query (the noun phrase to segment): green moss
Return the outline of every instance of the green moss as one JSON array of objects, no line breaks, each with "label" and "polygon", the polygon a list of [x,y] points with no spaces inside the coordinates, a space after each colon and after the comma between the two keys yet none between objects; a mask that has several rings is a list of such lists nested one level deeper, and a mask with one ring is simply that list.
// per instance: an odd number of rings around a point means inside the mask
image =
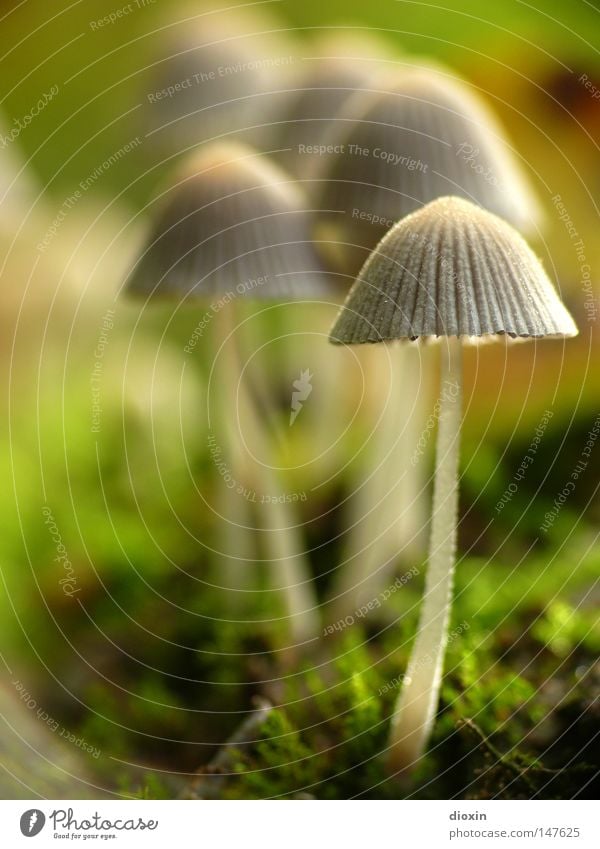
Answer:
[{"label": "green moss", "polygon": [[[463,564],[449,645],[440,708],[429,750],[414,776],[411,798],[449,798],[462,786],[467,798],[530,798],[532,794],[549,798],[567,798],[587,786],[594,769],[585,759],[574,769],[566,751],[547,749],[548,728],[565,727],[575,713],[579,718],[577,745],[584,748],[594,735],[586,731],[586,715],[594,682],[585,675],[575,688],[563,661],[565,651],[575,650],[591,662],[595,648],[591,612],[558,601],[549,606],[541,604],[543,594],[531,577],[542,562],[534,557],[521,573],[512,582],[506,578],[516,573],[508,566],[469,561]],[[386,778],[383,763],[389,721],[409,653],[411,633],[401,617],[395,625],[367,641],[364,629],[354,626],[332,650],[337,659],[306,668],[287,685],[279,706],[262,728],[260,743],[236,754],[236,779],[228,783],[225,795],[234,798],[288,797],[308,793],[317,798],[401,798],[407,791]],[[586,585],[595,566],[595,555],[580,559],[578,573],[568,572],[568,555],[543,567],[545,588],[563,585],[568,576],[570,590]],[[476,593],[471,588],[477,576],[482,588],[479,598],[483,616],[472,611]],[[570,694],[567,701],[550,702],[548,694],[558,687]],[[504,587],[498,597],[488,602],[491,583]],[[415,588],[398,605],[404,607]],[[395,644],[397,651],[381,650]]]}]

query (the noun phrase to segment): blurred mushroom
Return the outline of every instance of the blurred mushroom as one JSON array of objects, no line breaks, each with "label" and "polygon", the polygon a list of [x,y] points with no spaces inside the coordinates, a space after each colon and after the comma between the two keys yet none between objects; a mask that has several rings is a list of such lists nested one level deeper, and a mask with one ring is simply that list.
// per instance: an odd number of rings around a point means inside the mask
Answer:
[{"label": "blurred mushroom", "polygon": [[331,251],[350,273],[355,273],[375,245],[397,221],[432,200],[446,195],[461,196],[501,216],[522,230],[532,230],[541,216],[538,203],[495,117],[480,97],[458,78],[443,69],[430,66],[382,75],[370,91],[360,92],[348,101],[338,118],[328,141],[343,146],[338,156],[324,160],[319,177],[321,184],[319,238],[332,243]]},{"label": "blurred mushroom", "polygon": [[160,196],[161,207],[157,214],[153,232],[127,284],[128,292],[149,297],[184,299],[201,297],[262,299],[267,300],[306,299],[329,291],[309,236],[309,222],[303,195],[291,176],[250,146],[230,142],[211,145],[190,156]]},{"label": "blurred mushroom", "polygon": [[179,22],[173,23],[173,10],[169,8],[160,33],[162,58],[155,63],[146,97],[145,116],[154,147],[161,155],[180,152],[199,143],[240,134],[245,143],[258,143],[272,107],[271,100],[279,92],[281,73],[296,60],[295,46],[282,24],[261,9],[237,6],[233,9],[219,9],[199,14],[197,5],[183,8]]},{"label": "blurred mushroom", "polygon": [[[213,298],[202,322],[216,332],[215,358],[224,357],[228,371],[215,393],[222,410],[223,433],[230,449],[239,454],[240,442],[233,437],[238,420],[244,436],[258,449],[264,460],[253,464],[265,494],[280,492],[281,484],[268,459],[269,447],[260,413],[243,380],[239,359],[231,346],[236,329],[234,310],[238,299],[263,299],[275,301],[314,297],[328,291],[329,287],[309,238],[309,224],[302,194],[291,178],[251,148],[235,144],[217,144],[190,158],[165,196],[149,242],[126,286],[129,292],[154,297],[174,296],[181,304],[198,299]],[[273,584],[282,590],[293,639],[299,643],[314,638],[318,631],[317,605],[300,533],[286,498],[259,505],[259,516],[273,574]]]},{"label": "blurred mushroom", "polygon": [[372,603],[395,581],[393,576],[400,563],[408,565],[421,556],[426,523],[426,477],[424,464],[415,462],[415,447],[421,435],[430,385],[428,364],[423,363],[423,352],[409,346],[391,356],[385,347],[361,351],[360,361],[366,382],[373,378],[373,396],[367,404],[368,439],[360,453],[362,457],[354,491],[349,501],[350,510],[342,560],[336,571],[330,594],[330,621],[343,620],[361,610],[369,609],[373,618],[386,611]]},{"label": "blurred mushroom", "polygon": [[398,223],[376,248],[363,267],[331,331],[331,341],[338,344],[389,342],[396,340],[441,339],[441,385],[428,570],[419,627],[392,722],[388,762],[390,772],[403,772],[416,764],[427,744],[437,708],[450,615],[457,532],[459,435],[461,419],[461,351],[463,343],[502,335],[512,338],[571,337],[578,331],[535,255],[520,236],[506,222],[460,198],[450,197],[435,201]]},{"label": "blurred mushroom", "polygon": [[[287,90],[281,96],[278,109],[272,111],[273,129],[271,146],[279,148],[277,157],[288,170],[304,179],[309,179],[323,167],[322,163],[334,154],[328,148],[327,141],[337,116],[345,103],[358,92],[371,87],[376,77],[381,73],[383,60],[391,54],[380,40],[361,32],[360,37],[346,34],[329,35],[308,45],[301,62],[289,67],[282,87]],[[277,104],[277,100],[272,98],[271,102]]]}]

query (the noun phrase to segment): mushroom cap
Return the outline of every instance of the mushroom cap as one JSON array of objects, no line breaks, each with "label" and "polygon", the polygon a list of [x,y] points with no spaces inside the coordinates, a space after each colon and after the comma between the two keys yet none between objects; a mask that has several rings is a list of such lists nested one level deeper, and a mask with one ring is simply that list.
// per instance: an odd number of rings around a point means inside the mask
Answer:
[{"label": "mushroom cap", "polygon": [[531,230],[541,217],[540,207],[492,112],[470,87],[449,72],[431,66],[384,74],[370,92],[360,92],[348,101],[339,115],[328,141],[343,144],[344,151],[334,159],[323,160],[322,187],[319,204],[322,209],[336,211],[328,217],[340,232],[340,239],[372,249],[387,229],[385,223],[376,226],[373,222],[397,221],[436,198],[450,195],[463,197],[501,216],[523,231]]},{"label": "mushroom cap", "polygon": [[272,112],[277,133],[273,135],[273,147],[279,146],[278,158],[289,170],[302,176],[313,177],[323,156],[319,151],[330,132],[331,124],[346,102],[365,88],[371,89],[377,77],[381,75],[384,60],[392,56],[384,41],[363,33],[358,37],[351,33],[336,33],[317,40],[306,51],[312,54],[293,66],[284,87],[289,89],[285,100],[276,113]]},{"label": "mushroom cap", "polygon": [[442,336],[475,337],[506,334],[511,337],[575,336],[577,327],[555,290],[538,259],[520,235],[505,221],[461,198],[447,197],[436,200],[399,222],[382,240],[364,264],[331,330],[330,342],[348,344]]},{"label": "mushroom cap", "polygon": [[206,297],[228,293],[258,299],[310,298],[330,293],[335,288],[325,274],[310,239],[309,220],[302,193],[291,177],[251,148],[237,144],[217,144],[190,158],[169,190],[164,193],[161,208],[146,247],[127,283],[127,292],[147,296]]},{"label": "mushroom cap", "polygon": [[263,131],[261,126],[263,114],[280,86],[281,71],[296,60],[297,47],[277,18],[256,7],[240,7],[199,14],[198,3],[190,3],[178,10],[179,23],[174,21],[172,7],[163,16],[158,54],[160,58],[153,67],[149,82],[151,97],[143,112],[147,127],[152,134],[153,146],[167,153],[180,152],[186,147],[217,139],[221,134],[230,138],[238,133],[244,142],[255,143]]}]

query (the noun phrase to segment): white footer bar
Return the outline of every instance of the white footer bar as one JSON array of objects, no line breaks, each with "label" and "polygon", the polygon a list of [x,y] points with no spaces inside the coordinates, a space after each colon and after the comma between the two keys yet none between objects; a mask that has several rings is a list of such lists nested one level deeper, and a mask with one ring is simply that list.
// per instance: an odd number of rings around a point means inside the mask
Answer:
[{"label": "white footer bar", "polygon": [[373,849],[378,845],[391,849],[406,847],[473,847],[517,847],[528,849],[532,846],[578,849],[597,849],[600,845],[600,833],[597,803],[585,801],[502,801],[480,802],[414,801],[202,801],[27,801],[0,801],[0,843],[1,847],[64,845],[70,843],[127,847],[162,847],[166,849],[207,846],[252,849],[320,849],[330,846],[340,849]]}]

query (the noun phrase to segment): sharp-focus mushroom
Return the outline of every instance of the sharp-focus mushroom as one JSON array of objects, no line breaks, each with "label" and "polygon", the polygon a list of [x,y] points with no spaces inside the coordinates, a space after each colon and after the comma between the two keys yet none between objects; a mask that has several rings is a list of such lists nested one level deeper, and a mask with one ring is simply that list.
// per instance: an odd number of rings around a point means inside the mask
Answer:
[{"label": "sharp-focus mushroom", "polygon": [[[224,409],[225,430],[235,428],[238,418],[243,432],[265,457],[269,452],[261,416],[242,378],[239,358],[232,354],[232,338],[236,328],[233,312],[238,299],[264,299],[276,301],[316,298],[330,289],[310,240],[308,218],[302,194],[289,176],[252,149],[238,144],[216,145],[190,158],[162,200],[162,206],[146,248],[127,285],[128,292],[149,297],[173,297],[180,303],[202,299],[212,301],[204,317],[216,334],[215,351],[221,351],[229,369],[224,387],[219,386],[214,393]],[[273,572],[273,583],[283,591],[292,638],[298,643],[313,638],[318,632],[316,601],[303,551],[302,539],[287,502],[276,499],[261,511],[262,530]],[[279,492],[281,484],[268,461],[253,464],[265,493]],[[228,435],[232,451],[235,439]]]},{"label": "sharp-focus mushroom", "polygon": [[461,418],[461,352],[463,343],[487,337],[531,338],[576,336],[578,330],[530,247],[506,222],[462,199],[449,196],[433,202],[400,222],[386,235],[364,265],[332,329],[330,339],[337,344],[375,343],[398,340],[441,339],[441,385],[428,570],[419,627],[392,722],[388,762],[391,772],[405,771],[414,765],[424,751],[436,714],[450,614],[457,531],[459,438]]},{"label": "sharp-focus mushroom", "polygon": [[[316,235],[320,248],[334,266],[354,277],[375,245],[397,221],[440,195],[461,195],[521,226],[531,225],[540,217],[535,199],[491,111],[469,86],[441,65],[430,65],[385,72],[345,103],[325,140],[337,154],[321,158],[315,184],[321,187]],[[425,417],[410,397],[428,369],[418,369],[418,360],[407,352],[390,368],[383,351],[367,358],[364,367],[374,369],[384,397],[393,406],[401,397],[411,412],[384,441],[384,427],[378,426],[378,451],[365,449],[365,464],[353,502],[355,508],[346,545],[347,565],[337,573],[332,589],[332,616],[343,618],[375,597],[387,584],[391,568],[420,543],[419,516],[424,488],[422,464],[412,464],[403,444],[423,427]],[[395,521],[389,505],[404,498]],[[369,550],[360,544],[362,530],[369,532]],[[398,475],[395,482],[387,478],[392,466]],[[404,375],[401,385],[398,380],[400,370]]]}]

